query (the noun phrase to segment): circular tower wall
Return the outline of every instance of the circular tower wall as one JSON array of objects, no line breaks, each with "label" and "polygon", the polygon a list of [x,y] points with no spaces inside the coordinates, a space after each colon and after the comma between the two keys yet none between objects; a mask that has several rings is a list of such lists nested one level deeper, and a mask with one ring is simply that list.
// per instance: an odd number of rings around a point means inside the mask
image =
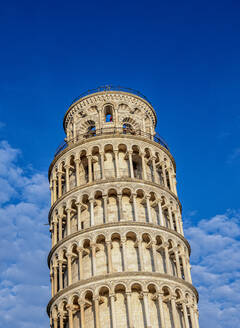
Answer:
[{"label": "circular tower wall", "polygon": [[72,104],[64,117],[64,126],[66,137],[64,144],[59,148],[49,169],[49,175],[51,194],[51,208],[49,214],[49,221],[52,238],[52,247],[48,259],[50,271],[52,297],[47,307],[51,327],[56,328],[141,328],[145,327],[152,328],[198,328],[197,292],[192,285],[189,260],[190,247],[183,234],[181,211],[181,205],[178,199],[176,187],[175,163],[166,143],[155,133],[156,119],[155,111],[149,102],[135,94],[117,90],[105,90],[85,96]]}]

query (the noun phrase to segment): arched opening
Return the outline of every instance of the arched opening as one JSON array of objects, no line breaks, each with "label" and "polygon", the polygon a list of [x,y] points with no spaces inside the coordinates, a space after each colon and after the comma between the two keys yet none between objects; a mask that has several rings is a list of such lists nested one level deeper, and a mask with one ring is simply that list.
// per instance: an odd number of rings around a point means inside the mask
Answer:
[{"label": "arched opening", "polygon": [[99,150],[99,148],[95,146],[92,150],[92,175],[93,181],[96,181],[101,179],[101,160]]},{"label": "arched opening", "polygon": [[148,287],[148,300],[150,311],[150,317],[151,327],[153,328],[157,328],[161,327],[160,318],[160,310],[158,304],[158,299],[156,286],[153,284],[149,284]]},{"label": "arched opening", "polygon": [[80,276],[79,269],[79,260],[78,255],[77,246],[75,243],[72,248],[72,256],[73,254],[72,259],[72,282],[74,283],[78,281],[79,281]]},{"label": "arched opening", "polygon": [[104,110],[105,118],[105,122],[108,123],[114,122],[113,121],[113,107],[111,105],[107,105]]},{"label": "arched opening", "polygon": [[112,318],[111,314],[111,310],[109,293],[109,289],[106,287],[102,287],[99,292],[99,311],[100,327],[110,327],[112,326],[112,322],[111,318]]},{"label": "arched opening", "polygon": [[104,168],[105,178],[114,178],[115,176],[114,156],[113,148],[114,147],[110,144],[109,144],[104,147]]},{"label": "arched opening", "polygon": [[120,328],[124,328],[129,327],[129,320],[128,315],[126,297],[126,293],[125,295],[126,290],[125,286],[122,284],[118,284],[115,288],[115,293],[116,297],[115,302],[115,309],[117,309],[116,313],[116,317],[117,327]]},{"label": "arched opening", "polygon": [[90,328],[94,328],[95,326],[95,321],[93,301],[93,294],[91,291],[87,291],[85,295],[84,301],[85,305],[84,308],[84,312],[85,322],[87,323],[87,327]]},{"label": "arched opening", "polygon": [[146,323],[144,307],[143,297],[141,296],[142,290],[142,289],[141,285],[136,283],[137,284],[133,284],[131,288],[131,302],[133,306],[132,307],[132,314],[133,322],[137,323],[138,325],[138,327],[146,327]]},{"label": "arched opening", "polygon": [[121,143],[118,147],[118,155],[119,167],[119,171],[120,177],[129,177],[130,175],[130,170],[127,159],[127,149],[126,145],[122,144]]},{"label": "arched opening", "polygon": [[153,254],[151,244],[151,240],[149,234],[145,233],[144,233],[142,237],[143,254],[145,267],[145,270],[149,272],[153,272],[155,271],[154,264]]},{"label": "arched opening", "polygon": [[83,275],[84,279],[90,278],[92,275],[92,266],[91,255],[91,251],[90,240],[88,239],[86,240],[84,240],[83,245],[82,263],[83,267]]},{"label": "arched opening", "polygon": [[73,316],[73,327],[80,327],[81,321],[80,316],[80,312],[79,297],[76,295],[75,295],[72,300]]},{"label": "arched opening", "polygon": [[96,244],[96,273],[97,275],[106,274],[107,272],[107,267],[108,263],[107,258],[107,249],[106,245],[105,236],[104,235],[100,235],[97,237]]},{"label": "arched opening", "polygon": [[140,269],[140,261],[138,249],[136,246],[137,238],[135,233],[133,232],[128,232],[126,236],[127,238],[126,243],[126,247],[128,251],[125,255],[124,253],[125,259],[124,258],[126,265],[127,266],[125,270],[128,271],[139,271]]},{"label": "arched opening", "polygon": [[139,154],[139,147],[137,146],[133,146],[132,149],[133,150],[132,157],[133,167],[134,177],[138,179],[142,179],[142,160]]},{"label": "arched opening", "polygon": [[98,190],[98,191],[95,192],[94,201],[94,221],[96,225],[105,223],[104,222],[104,210],[102,193],[103,192]]},{"label": "arched opening", "polygon": [[114,189],[110,189],[108,192],[108,204],[107,209],[108,221],[111,222],[115,222],[120,221],[120,211],[118,202],[117,191]]},{"label": "arched opening", "polygon": [[112,256],[112,260],[113,272],[122,272],[123,270],[123,255],[121,241],[121,237],[118,233],[114,233],[111,237],[112,251],[111,249]]}]

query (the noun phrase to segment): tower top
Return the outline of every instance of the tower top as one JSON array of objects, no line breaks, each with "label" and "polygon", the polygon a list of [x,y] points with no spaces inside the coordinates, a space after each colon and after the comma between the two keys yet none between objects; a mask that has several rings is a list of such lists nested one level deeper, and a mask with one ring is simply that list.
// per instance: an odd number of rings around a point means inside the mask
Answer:
[{"label": "tower top", "polygon": [[103,107],[107,104],[115,106],[114,110],[120,111],[127,111],[131,114],[136,114],[136,112],[141,112],[142,119],[144,118],[147,120],[151,121],[151,125],[155,128],[157,121],[155,110],[153,108],[151,102],[143,94],[136,90],[129,88],[119,86],[108,85],[85,91],[78,97],[73,100],[64,117],[63,124],[64,131],[67,132],[68,126],[71,121],[75,121],[74,117],[84,118],[95,111],[95,115],[96,114],[105,109]]}]

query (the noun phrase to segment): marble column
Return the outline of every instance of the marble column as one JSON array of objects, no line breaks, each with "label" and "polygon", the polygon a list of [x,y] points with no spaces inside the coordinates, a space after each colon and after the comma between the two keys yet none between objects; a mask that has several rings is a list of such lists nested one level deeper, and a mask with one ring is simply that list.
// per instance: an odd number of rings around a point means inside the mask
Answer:
[{"label": "marble column", "polygon": [[180,327],[180,323],[178,319],[178,316],[176,306],[175,297],[171,297],[170,301],[171,303],[173,317],[174,327]]},{"label": "marble column", "polygon": [[94,304],[95,316],[96,328],[100,328],[100,324],[99,309],[99,297],[95,297],[94,300]]},{"label": "marble column", "polygon": [[157,258],[157,254],[156,245],[154,241],[152,241],[151,244],[153,255],[153,260],[155,272],[160,272],[159,263]]},{"label": "marble column", "polygon": [[146,177],[146,165],[145,160],[144,153],[139,154],[141,155],[142,163],[142,172],[143,174],[142,179],[144,180],[148,179]]},{"label": "marble column", "polygon": [[144,262],[143,249],[142,241],[141,237],[139,237],[138,242],[139,257],[140,259],[140,267],[141,271],[145,271],[145,266]]},{"label": "marble column", "polygon": [[57,223],[55,220],[53,223],[53,228],[54,234],[53,235],[54,241],[54,245],[58,244],[57,243],[57,236],[58,234]]},{"label": "marble column", "polygon": [[57,292],[58,279],[57,274],[57,267],[55,264],[53,267],[54,276],[53,274],[54,280],[54,296]]},{"label": "marble column", "polygon": [[134,178],[133,164],[132,157],[132,151],[128,151],[129,162],[130,168],[130,177],[133,178]]},{"label": "marble column", "polygon": [[57,198],[57,189],[56,182],[57,182],[56,178],[53,178],[53,202],[56,202]]},{"label": "marble column", "polygon": [[81,328],[85,328],[85,317],[84,302],[82,301],[81,300],[79,304],[80,306],[80,312],[81,324]]},{"label": "marble column", "polygon": [[96,244],[91,244],[91,248],[92,262],[92,276],[95,276],[96,274]]},{"label": "marble column", "polygon": [[119,178],[120,177],[119,174],[119,163],[118,154],[118,150],[114,150],[115,165],[116,169],[116,177]]},{"label": "marble column", "polygon": [[50,181],[50,187],[51,201],[51,206],[52,206],[54,202],[53,187],[52,178]]},{"label": "marble column", "polygon": [[154,183],[155,183],[159,182],[157,180],[156,165],[156,157],[154,156],[152,156],[152,163],[153,171]]},{"label": "marble column", "polygon": [[119,212],[120,216],[119,221],[122,221],[123,219],[123,215],[122,200],[122,194],[117,194],[118,200]]},{"label": "marble column", "polygon": [[60,313],[59,318],[60,328],[64,328],[64,313]]},{"label": "marble column", "polygon": [[102,196],[103,200],[104,213],[104,217],[105,219],[103,223],[108,223],[108,215],[107,202],[108,196],[106,195],[104,195]]},{"label": "marble column", "polygon": [[83,270],[83,249],[82,247],[78,247],[77,249],[78,253],[78,264],[79,278],[80,280],[84,279]]},{"label": "marble column", "polygon": [[106,241],[107,249],[107,253],[108,265],[108,269],[109,273],[112,273],[113,269],[112,260],[112,254],[111,250],[112,246],[111,241]]},{"label": "marble column", "polygon": [[144,290],[143,294],[144,308],[144,310],[146,318],[146,328],[151,328],[150,317],[149,309],[148,298],[148,292],[145,292]]},{"label": "marble column", "polygon": [[133,204],[134,214],[134,221],[138,222],[138,215],[137,211],[136,196],[137,196],[134,192],[132,195]]},{"label": "marble column", "polygon": [[50,274],[51,288],[51,295],[53,298],[54,294],[54,272],[53,274],[52,270],[51,268]]},{"label": "marble column", "polygon": [[90,198],[89,200],[90,206],[90,226],[94,226],[95,222],[94,221],[94,199]]},{"label": "marble column", "polygon": [[57,174],[58,182],[58,197],[59,199],[62,195],[62,172],[60,171],[59,170]]},{"label": "marble column", "polygon": [[163,216],[161,202],[161,200],[158,200],[158,206],[159,216],[160,224],[161,226],[165,226]]},{"label": "marble column", "polygon": [[129,321],[129,328],[134,328],[132,315],[131,300],[131,292],[126,292],[127,302],[127,309]]},{"label": "marble column", "polygon": [[160,293],[158,295],[158,303],[160,315],[160,318],[161,328],[165,328],[166,327],[165,322],[164,310],[163,305],[163,295],[164,294]]},{"label": "marble column", "polygon": [[71,233],[71,210],[72,212],[71,208],[67,208],[66,210],[67,214],[67,235],[68,237]]},{"label": "marble column", "polygon": [[188,315],[187,312],[186,304],[183,300],[182,306],[183,310],[183,314],[185,326],[184,328],[190,328],[189,325]]},{"label": "marble column", "polygon": [[63,276],[62,263],[63,265],[62,260],[59,260],[59,264],[58,269],[59,267],[59,273],[58,271],[59,275],[59,289],[62,290],[63,288]]},{"label": "marble column", "polygon": [[169,255],[168,247],[168,243],[165,243],[163,244],[165,255],[166,268],[167,274],[171,274],[170,266]]},{"label": "marble column", "polygon": [[58,238],[60,242],[62,239],[62,224],[63,226],[62,219],[62,214],[60,215],[58,215],[58,227],[59,225],[58,234]]},{"label": "marble column", "polygon": [[68,278],[68,285],[69,287],[72,283],[72,254],[67,254],[67,262]]},{"label": "marble column", "polygon": [[78,158],[75,159],[76,171],[76,183],[77,187],[80,186],[80,159]]},{"label": "marble column", "polygon": [[149,223],[152,223],[152,216],[150,202],[150,197],[148,194],[146,197],[147,210]]},{"label": "marble column", "polygon": [[87,156],[88,160],[88,182],[91,183],[92,181],[92,156],[90,155]]},{"label": "marble column", "polygon": [[192,328],[196,328],[195,319],[192,305],[190,305],[189,308],[190,312],[190,316],[192,325]]},{"label": "marble column", "polygon": [[57,318],[53,318],[53,321],[54,325],[53,326],[54,328],[58,328],[58,319]]},{"label": "marble column", "polygon": [[178,278],[181,278],[181,273],[180,264],[179,257],[178,248],[176,247],[173,249],[176,261],[176,266],[177,274]]},{"label": "marble column", "polygon": [[128,271],[128,265],[127,252],[126,245],[127,239],[125,238],[121,238],[121,245],[123,252],[123,262],[124,260],[123,267],[124,265],[123,271]]},{"label": "marble column", "polygon": [[105,177],[105,173],[104,162],[104,152],[100,152],[101,164],[101,177],[104,181]]},{"label": "marble column", "polygon": [[81,229],[81,207],[82,205],[79,201],[77,204],[76,202],[77,210],[77,228],[79,232]]},{"label": "marble column", "polygon": [[69,328],[73,328],[73,314],[71,306],[69,306],[68,309],[68,313],[69,321],[68,319],[69,323]]},{"label": "marble column", "polygon": [[115,304],[115,294],[110,294],[111,311],[112,313],[112,328],[117,328],[116,319]]},{"label": "marble column", "polygon": [[70,189],[70,180],[69,177],[70,179],[69,173],[70,175],[70,165],[65,165],[66,175],[66,191],[67,193]]},{"label": "marble column", "polygon": [[168,214],[170,223],[170,227],[172,230],[176,230],[174,228],[173,221],[172,212],[169,206],[168,209]]}]

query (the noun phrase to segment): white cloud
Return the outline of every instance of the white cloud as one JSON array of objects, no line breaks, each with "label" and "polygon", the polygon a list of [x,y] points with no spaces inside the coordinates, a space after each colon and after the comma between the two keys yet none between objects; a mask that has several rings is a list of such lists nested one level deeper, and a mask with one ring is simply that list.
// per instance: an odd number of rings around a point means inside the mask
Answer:
[{"label": "white cloud", "polygon": [[199,306],[200,318],[200,328],[207,328],[211,327],[218,328],[227,328],[238,327],[240,320],[240,263],[239,259],[240,249],[240,212],[229,211],[225,214],[216,216],[208,220],[201,220],[196,226],[187,228],[185,232],[186,237],[189,241],[192,249],[192,254],[191,258],[193,283],[198,289],[200,296]]},{"label": "white cloud", "polygon": [[20,151],[11,147],[6,141],[1,141],[0,146],[0,221],[1,225],[0,234],[0,326],[7,328],[38,328],[50,325],[46,313],[46,305],[50,297],[49,286],[49,273],[46,260],[50,245],[48,226],[43,225],[47,222],[49,193],[47,177],[43,174],[39,173],[34,173],[29,174],[27,170],[23,170],[18,164]]}]

